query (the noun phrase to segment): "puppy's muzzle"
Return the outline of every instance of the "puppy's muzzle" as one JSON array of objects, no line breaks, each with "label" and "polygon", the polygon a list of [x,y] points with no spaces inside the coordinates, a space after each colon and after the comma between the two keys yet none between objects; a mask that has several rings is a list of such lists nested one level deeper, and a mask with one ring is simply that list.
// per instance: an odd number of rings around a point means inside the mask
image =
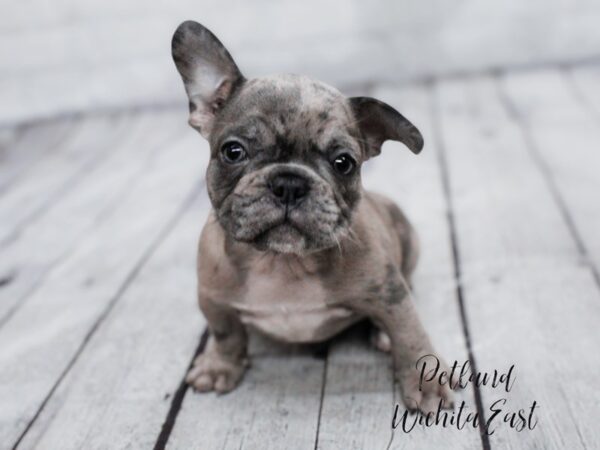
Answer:
[{"label": "puppy's muzzle", "polygon": [[289,208],[297,206],[308,195],[310,188],[309,180],[304,177],[295,173],[287,172],[275,174],[269,181],[268,186],[269,190],[281,205]]}]

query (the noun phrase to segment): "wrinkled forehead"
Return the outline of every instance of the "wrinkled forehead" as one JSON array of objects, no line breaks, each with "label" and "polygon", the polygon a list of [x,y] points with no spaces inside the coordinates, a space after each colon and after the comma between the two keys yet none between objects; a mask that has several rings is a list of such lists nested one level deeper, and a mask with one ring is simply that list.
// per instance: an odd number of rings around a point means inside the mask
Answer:
[{"label": "wrinkled forehead", "polygon": [[220,131],[236,134],[245,133],[247,138],[255,138],[271,139],[284,137],[297,142],[308,139],[326,146],[328,141],[356,135],[351,111],[346,98],[334,88],[311,78],[297,75],[278,75],[254,79],[247,82],[236,97],[224,110],[219,125]]}]

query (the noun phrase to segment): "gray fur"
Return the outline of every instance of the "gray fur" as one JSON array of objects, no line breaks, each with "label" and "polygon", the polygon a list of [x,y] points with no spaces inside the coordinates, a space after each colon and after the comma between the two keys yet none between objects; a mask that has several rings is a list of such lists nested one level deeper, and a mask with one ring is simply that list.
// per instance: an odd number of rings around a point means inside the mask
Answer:
[{"label": "gray fur", "polygon": [[[291,342],[318,342],[329,338],[356,321],[368,318],[381,329],[377,347],[391,351],[406,405],[424,410],[436,407],[438,398],[451,402],[449,388],[426,382],[422,392],[418,388],[418,372],[414,366],[419,356],[435,354],[410,298],[409,280],[417,259],[416,234],[407,219],[390,199],[364,191],[360,176],[361,163],[379,153],[381,145],[387,138],[401,141],[417,154],[424,142],[417,129],[399,113],[381,101],[364,97],[346,98],[336,89],[305,76],[281,75],[245,80],[224,46],[203,26],[187,21],[175,33],[172,53],[190,100],[190,123],[210,141],[211,156],[206,175],[208,191],[213,210],[201,236],[198,262],[199,304],[208,322],[211,333],[206,351],[196,359],[187,379],[197,390],[227,392],[238,384],[246,367],[246,327],[251,327],[276,338]],[[241,159],[233,161],[226,156],[230,143],[243,150]],[[352,161],[349,171],[336,170],[336,161]],[[274,180],[285,180],[283,191],[274,190]]]}]

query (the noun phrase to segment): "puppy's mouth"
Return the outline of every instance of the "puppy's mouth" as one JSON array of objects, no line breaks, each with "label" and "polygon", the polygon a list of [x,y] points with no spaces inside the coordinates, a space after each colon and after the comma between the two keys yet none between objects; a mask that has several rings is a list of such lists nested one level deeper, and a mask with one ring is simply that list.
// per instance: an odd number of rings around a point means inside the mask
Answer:
[{"label": "puppy's mouth", "polygon": [[283,253],[297,253],[306,246],[307,235],[286,215],[278,222],[271,225],[267,228],[259,233],[251,242],[260,250],[272,250]]},{"label": "puppy's mouth", "polygon": [[[296,166],[292,168],[302,175],[291,174],[286,166],[287,172],[280,176],[283,180],[273,176],[272,172],[252,174],[240,181],[236,190],[217,211],[220,222],[235,240],[253,245],[256,249],[302,255],[338,245],[350,223],[350,208],[342,206],[329,184],[316,175],[306,174]],[[310,179],[308,185],[301,183],[302,178]],[[278,181],[284,183],[279,190]]]}]

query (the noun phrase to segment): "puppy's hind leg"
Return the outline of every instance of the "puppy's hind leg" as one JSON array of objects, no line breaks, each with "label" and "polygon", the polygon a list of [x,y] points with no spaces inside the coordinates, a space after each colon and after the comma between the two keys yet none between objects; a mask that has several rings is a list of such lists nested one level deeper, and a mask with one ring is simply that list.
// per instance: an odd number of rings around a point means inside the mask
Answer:
[{"label": "puppy's hind leg", "polygon": [[[401,275],[399,279],[406,291],[407,296],[409,297],[408,301],[412,301],[412,275],[418,261],[419,253],[419,243],[417,234],[414,228],[398,206],[394,202],[390,202],[386,205],[390,216],[393,229],[393,231],[397,236],[400,248],[400,258],[398,265]],[[377,349],[383,352],[389,353],[391,349],[391,340],[389,336],[380,324],[373,324],[370,336],[371,343]]]},{"label": "puppy's hind leg", "polygon": [[[371,321],[370,340],[371,344],[378,350],[387,353],[391,353],[391,339],[381,322]],[[401,284],[407,298],[406,301],[412,301],[411,290],[412,292],[412,287],[406,279],[401,274],[398,278],[400,284]]]},{"label": "puppy's hind leg", "polygon": [[438,383],[436,379],[421,379],[419,366],[423,364],[424,359],[436,359],[441,370],[451,373],[448,366],[436,353],[421,323],[414,304],[408,297],[408,292],[400,270],[396,266],[391,266],[386,278],[382,282],[379,297],[367,297],[349,304],[348,307],[363,315],[367,316],[373,323],[380,324],[390,338],[391,344],[391,352],[394,362],[396,379],[398,380],[404,402],[407,408],[426,412],[435,412],[439,405],[447,408],[452,406],[452,392],[448,384]]},{"label": "puppy's hind leg", "polygon": [[388,334],[384,331],[383,331],[381,326],[373,324],[371,324],[370,333],[370,341],[373,346],[378,350],[385,353],[389,353],[391,350],[391,340]]},{"label": "puppy's hind leg", "polygon": [[419,243],[418,236],[415,229],[401,210],[396,204],[391,203],[387,205],[395,232],[398,238],[401,250],[401,259],[399,262],[402,275],[407,284],[412,288],[411,278],[418,261],[419,255]]}]

